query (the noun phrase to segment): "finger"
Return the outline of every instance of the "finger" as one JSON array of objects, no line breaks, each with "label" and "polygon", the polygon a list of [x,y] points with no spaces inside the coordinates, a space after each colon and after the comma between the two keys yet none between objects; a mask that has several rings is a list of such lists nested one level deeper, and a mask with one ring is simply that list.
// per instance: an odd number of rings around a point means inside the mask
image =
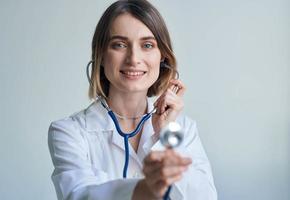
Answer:
[{"label": "finger", "polygon": [[173,83],[170,87],[171,91],[172,90],[176,95],[179,89],[178,85],[174,84]]},{"label": "finger", "polygon": [[183,82],[181,80],[177,79],[172,79],[171,78],[170,83],[180,86],[184,87],[185,86]]},{"label": "finger", "polygon": [[161,165],[158,166],[158,167],[153,170],[145,172],[145,168],[144,170],[144,174],[148,183],[152,184],[151,185],[155,184],[160,181],[164,181],[171,178],[182,175],[183,172],[187,170],[188,167],[186,166],[177,166],[179,167],[173,166],[173,167],[171,166],[165,167]]},{"label": "finger", "polygon": [[182,97],[184,94],[186,90],[186,88],[182,87],[181,89],[180,86],[176,94],[180,97]]},{"label": "finger", "polygon": [[178,176],[171,177],[165,180],[161,180],[156,183],[155,184],[156,191],[158,191],[161,193],[158,193],[162,195],[160,196],[164,196],[164,195],[167,190],[169,186],[178,181],[182,179],[182,175],[176,175]]},{"label": "finger", "polygon": [[176,97],[177,96],[176,93],[178,92],[178,88],[180,88],[175,84],[171,84],[166,91],[162,93],[162,94],[157,100],[154,104],[154,105],[157,109],[157,112],[159,115],[164,113],[165,111],[165,109],[166,111],[168,107],[165,103],[164,105],[164,99],[167,98],[168,98],[168,96]]},{"label": "finger", "polygon": [[177,84],[170,81],[170,83],[168,89],[169,89],[176,94],[178,90],[178,85]]},{"label": "finger", "polygon": [[192,159],[187,157],[179,157],[171,156],[171,157],[167,159],[165,158],[164,158],[162,163],[164,164],[162,165],[169,166],[187,166],[191,164],[192,163]]},{"label": "finger", "polygon": [[169,91],[167,96],[165,96],[161,101],[160,99],[161,110],[161,114],[162,114],[169,108],[171,108],[175,110],[179,110],[182,109],[183,105],[183,103],[182,99],[171,91]]},{"label": "finger", "polygon": [[188,157],[183,157],[172,149],[167,149],[166,151],[165,149],[165,154],[161,162],[165,166],[170,166],[168,165],[175,166],[187,166],[192,163],[192,159]]},{"label": "finger", "polygon": [[155,177],[151,175],[156,174],[156,172],[160,170],[161,165],[160,162],[155,162],[157,163],[153,163],[147,164],[143,166],[143,170],[142,171],[148,181],[149,180],[151,183],[154,182],[156,177]]},{"label": "finger", "polygon": [[177,175],[182,175],[182,173],[186,171],[189,168],[186,166],[171,166],[167,167],[164,167],[160,169],[159,173],[160,179],[166,179],[172,177],[179,176]]},{"label": "finger", "polygon": [[185,85],[179,80],[175,79],[173,79],[169,82],[177,86],[178,88],[177,92],[175,93],[179,96],[183,96],[186,89]]},{"label": "finger", "polygon": [[174,84],[173,84],[168,88],[171,88],[169,89],[175,93],[177,93],[178,87]]},{"label": "finger", "polygon": [[187,164],[187,160],[190,159],[185,157],[184,158],[182,157],[172,149],[168,149],[164,151],[153,151],[151,152],[145,157],[144,162],[144,168],[155,168],[160,167],[158,168],[174,165],[183,165],[184,163]]},{"label": "finger", "polygon": [[144,164],[150,164],[156,162],[160,162],[165,155],[164,151],[153,151],[151,152],[146,156],[144,160]]},{"label": "finger", "polygon": [[[159,163],[155,163],[157,164],[150,165],[147,166],[149,167],[144,167],[143,172],[145,176],[147,182],[151,184],[152,185],[159,181],[160,180],[161,180],[159,173],[160,175],[161,164]],[[154,167],[152,166],[154,165]]]},{"label": "finger", "polygon": [[173,91],[175,91],[177,87],[178,86],[174,84],[170,84],[166,90],[161,94],[155,103],[158,101],[159,101],[164,98],[164,96],[168,95],[169,92],[172,92],[173,94],[177,94]]},{"label": "finger", "polygon": [[[146,164],[144,164],[143,171],[144,174],[146,178],[146,182],[150,185],[154,185],[161,181],[162,182],[167,182],[170,178],[169,182],[175,180],[176,176],[181,176],[183,172],[187,170],[189,162],[191,164],[191,160],[182,157],[177,153],[170,149],[163,152],[154,152],[147,156],[145,160],[146,160]],[[156,161],[155,157],[156,155],[159,159],[159,154],[161,153],[163,158],[162,161]],[[176,157],[173,160],[172,157]],[[180,162],[177,161],[179,160]]]},{"label": "finger", "polygon": [[161,181],[161,182],[163,185],[163,187],[167,187],[178,181],[182,179],[182,174],[174,176],[173,176]]},{"label": "finger", "polygon": [[[180,101],[179,97],[170,89],[166,89],[168,90],[160,97],[158,105],[162,115],[168,108],[168,107],[172,107],[173,105],[173,108],[175,104],[175,100],[177,104],[179,100]],[[173,102],[169,104],[168,102]]]}]

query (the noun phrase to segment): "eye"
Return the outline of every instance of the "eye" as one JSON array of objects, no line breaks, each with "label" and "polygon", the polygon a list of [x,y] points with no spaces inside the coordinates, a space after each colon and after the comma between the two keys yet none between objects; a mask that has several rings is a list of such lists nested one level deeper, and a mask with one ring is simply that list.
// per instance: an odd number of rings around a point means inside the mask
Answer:
[{"label": "eye", "polygon": [[127,46],[125,43],[121,42],[117,42],[112,44],[112,48],[116,49],[120,49],[128,47]]},{"label": "eye", "polygon": [[154,47],[152,43],[147,42],[147,44],[146,42],[143,46],[145,47],[143,48],[150,49]]}]

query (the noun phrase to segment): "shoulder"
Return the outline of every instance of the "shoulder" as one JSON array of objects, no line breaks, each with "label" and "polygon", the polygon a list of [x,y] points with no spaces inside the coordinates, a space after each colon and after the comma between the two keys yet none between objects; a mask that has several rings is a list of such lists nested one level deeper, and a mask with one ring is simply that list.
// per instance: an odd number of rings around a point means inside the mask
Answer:
[{"label": "shoulder", "polygon": [[79,140],[83,138],[83,133],[85,129],[86,114],[88,110],[92,105],[92,103],[88,108],[84,109],[73,114],[67,117],[51,122],[51,123],[48,130],[48,142],[52,142],[56,140]]},{"label": "shoulder", "polygon": [[48,136],[49,138],[53,137],[56,138],[60,137],[62,138],[64,137],[72,139],[72,138],[76,139],[80,139],[88,132],[105,129],[109,127],[111,125],[108,120],[108,115],[107,117],[106,111],[101,105],[101,103],[97,101],[98,102],[94,101],[96,102],[91,103],[87,108],[73,114],[68,117],[58,120],[54,121],[50,124],[48,132]]},{"label": "shoulder", "polygon": [[94,107],[97,107],[95,102],[94,102],[91,104],[86,108],[80,111],[76,112],[69,116],[55,121],[51,122],[49,129],[49,131],[55,129],[59,128],[67,130],[86,129],[86,120],[91,113],[97,114],[99,113],[97,109]]},{"label": "shoulder", "polygon": [[82,123],[80,122],[82,118],[82,112],[85,112],[83,111],[76,113],[68,117],[54,121],[50,124],[48,131],[48,142],[49,146],[62,145],[65,143],[70,142],[76,142],[78,143],[83,140],[81,128],[82,127]]},{"label": "shoulder", "polygon": [[187,146],[197,139],[199,138],[198,129],[197,130],[197,125],[196,121],[192,119],[188,116],[182,113],[183,114],[180,114],[176,120],[177,124],[178,122],[182,128],[184,135],[185,140],[183,141],[187,141],[185,143],[185,146]]},{"label": "shoulder", "polygon": [[56,130],[61,129],[65,131],[65,130],[69,131],[79,129],[83,127],[84,126],[85,110],[83,110],[66,117],[58,120],[52,121],[49,127],[49,132],[52,132]]},{"label": "shoulder", "polygon": [[195,129],[197,125],[196,126],[196,121],[191,118],[183,113],[182,113],[177,117],[176,122],[180,124],[180,125],[185,131],[185,132],[189,130],[189,129],[193,129],[193,128]]}]

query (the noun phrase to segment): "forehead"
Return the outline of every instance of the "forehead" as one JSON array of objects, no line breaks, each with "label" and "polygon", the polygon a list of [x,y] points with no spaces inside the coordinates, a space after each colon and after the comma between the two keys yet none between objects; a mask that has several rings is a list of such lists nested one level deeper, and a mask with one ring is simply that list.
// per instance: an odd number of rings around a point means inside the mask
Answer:
[{"label": "forehead", "polygon": [[143,37],[153,36],[154,37],[153,33],[150,30],[145,24],[130,14],[129,13],[125,13],[120,15],[113,21],[113,22],[110,29],[110,36],[119,35],[127,37],[130,39],[137,39]]}]

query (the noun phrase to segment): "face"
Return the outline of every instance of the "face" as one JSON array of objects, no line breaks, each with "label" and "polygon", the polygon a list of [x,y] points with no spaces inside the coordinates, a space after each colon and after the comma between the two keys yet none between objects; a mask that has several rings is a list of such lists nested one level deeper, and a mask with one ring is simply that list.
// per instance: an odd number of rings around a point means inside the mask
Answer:
[{"label": "face", "polygon": [[159,75],[159,69],[161,58],[161,53],[158,47],[156,39],[150,30],[140,21],[129,14],[122,14],[115,19],[110,30],[110,39],[102,64],[104,67],[105,74],[110,83],[110,92],[137,93],[141,92],[147,95],[147,91],[152,84],[156,81]]}]

